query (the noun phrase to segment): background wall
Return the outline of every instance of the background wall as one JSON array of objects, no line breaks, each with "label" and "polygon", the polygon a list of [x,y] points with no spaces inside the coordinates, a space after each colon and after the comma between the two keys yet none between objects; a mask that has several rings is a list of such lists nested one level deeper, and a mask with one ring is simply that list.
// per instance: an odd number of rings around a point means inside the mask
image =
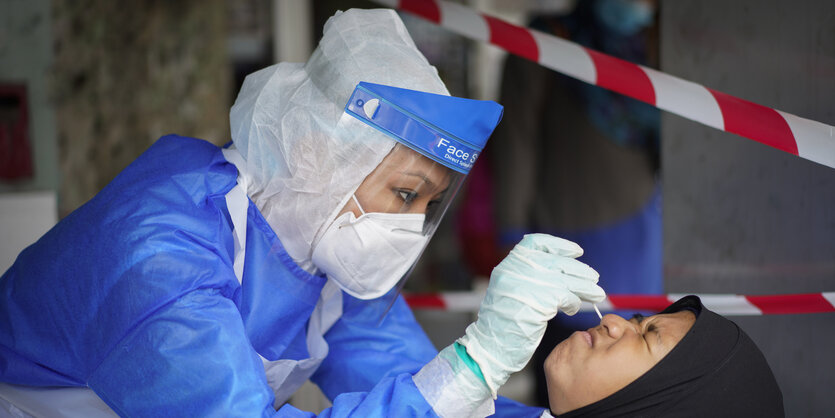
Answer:
[{"label": "background wall", "polygon": [[14,181],[0,181],[0,192],[8,192],[24,190],[53,190],[57,187],[59,175],[57,161],[56,132],[54,107],[51,100],[50,84],[53,59],[52,47],[53,33],[51,14],[51,2],[47,0],[17,1],[2,0],[0,4],[0,84],[15,84],[25,86],[28,109],[28,139],[30,144],[34,171],[31,177],[18,179]]},{"label": "background wall", "polygon": [[131,2],[53,0],[54,58],[52,93],[57,115],[59,162],[62,178],[59,196],[59,209],[62,216],[87,201],[158,138],[171,133],[202,138],[219,144],[229,140],[228,127],[229,90],[232,80],[226,45],[227,2],[223,0],[193,0],[172,2],[159,0]]},{"label": "background wall", "polygon": [[0,83],[25,86],[33,170],[32,176],[0,180],[0,215],[3,244],[0,248],[0,270],[4,271],[24,247],[32,243],[56,221],[87,201],[158,138],[170,133],[199,137],[218,144],[228,141],[228,109],[231,104],[232,64],[227,48],[227,18],[241,16],[240,10],[258,1],[238,2],[235,8],[227,0],[115,2],[104,0],[71,1],[65,0],[0,0]]},{"label": "background wall", "polygon": [[[0,85],[16,85],[25,87],[25,101],[12,105],[3,100],[0,116],[4,128],[18,118],[21,111],[25,111],[28,118],[26,125],[31,171],[29,175],[0,180],[0,271],[4,271],[12,264],[18,253],[50,228],[57,220],[57,190],[60,179],[56,138],[55,113],[50,90],[51,70],[53,61],[52,36],[51,2],[43,0],[26,1],[0,1]],[[0,151],[0,160],[9,161],[4,153],[15,153],[14,148],[22,145],[3,142]]]},{"label": "background wall", "polygon": [[[662,155],[664,190],[664,240],[665,284],[668,292],[766,294],[835,291],[835,170],[734,135],[720,131],[665,113],[662,120]],[[661,4],[661,70],[750,101],[835,126],[835,3],[809,0],[790,2],[771,0],[680,0]],[[787,417],[825,417],[835,412],[835,378],[832,347],[835,342],[835,314],[733,317],[762,348],[783,390]]]}]

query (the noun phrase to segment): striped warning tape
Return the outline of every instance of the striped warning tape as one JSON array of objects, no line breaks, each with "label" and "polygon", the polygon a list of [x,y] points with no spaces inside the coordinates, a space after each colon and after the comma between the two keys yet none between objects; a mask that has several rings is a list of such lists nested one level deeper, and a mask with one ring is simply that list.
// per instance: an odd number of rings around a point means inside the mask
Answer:
[{"label": "striped warning tape", "polygon": [[[698,295],[706,307],[719,314],[733,316],[784,314],[819,313],[835,312],[835,292],[773,295],[700,294]],[[430,309],[454,312],[477,312],[485,292],[463,291],[461,292],[427,293],[403,293],[407,303],[414,309]],[[608,295],[607,299],[597,305],[601,311],[627,310],[648,311],[660,311],[686,294],[663,294],[661,295]],[[580,312],[594,312],[591,304],[583,303]]]},{"label": "striped warning tape", "polygon": [[742,136],[835,169],[835,127],[767,107],[723,93],[683,79],[598,52],[558,37],[534,30],[514,25],[497,18],[479,13],[463,5],[437,0],[373,0],[380,4],[415,14],[463,36],[495,45],[509,52],[531,60],[568,76],[635,98],[667,111],[714,128]]}]

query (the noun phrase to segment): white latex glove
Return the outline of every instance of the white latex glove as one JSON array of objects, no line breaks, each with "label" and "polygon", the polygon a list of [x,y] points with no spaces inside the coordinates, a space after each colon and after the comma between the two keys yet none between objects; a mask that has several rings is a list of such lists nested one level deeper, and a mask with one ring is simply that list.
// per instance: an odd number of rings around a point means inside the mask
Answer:
[{"label": "white latex glove", "polygon": [[605,300],[605,292],[596,284],[600,275],[589,266],[575,259],[584,252],[576,243],[546,234],[530,234],[525,236],[492,272],[486,295],[480,307],[477,320],[467,328],[465,335],[457,341],[466,348],[466,352],[478,365],[494,399],[498,390],[507,380],[511,374],[520,370],[527,364],[541,340],[548,323],[560,310],[571,316],[578,312],[582,301],[597,303]]}]

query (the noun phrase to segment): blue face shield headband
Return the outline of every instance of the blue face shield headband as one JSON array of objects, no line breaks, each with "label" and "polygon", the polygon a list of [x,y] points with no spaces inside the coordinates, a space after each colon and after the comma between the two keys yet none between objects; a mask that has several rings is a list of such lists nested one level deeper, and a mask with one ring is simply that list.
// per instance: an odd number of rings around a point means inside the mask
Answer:
[{"label": "blue face shield headband", "polygon": [[346,112],[412,149],[452,170],[465,175],[469,172],[486,143],[489,136],[502,117],[503,107],[491,101],[481,101],[434,94],[363,82],[359,82],[345,108]]}]

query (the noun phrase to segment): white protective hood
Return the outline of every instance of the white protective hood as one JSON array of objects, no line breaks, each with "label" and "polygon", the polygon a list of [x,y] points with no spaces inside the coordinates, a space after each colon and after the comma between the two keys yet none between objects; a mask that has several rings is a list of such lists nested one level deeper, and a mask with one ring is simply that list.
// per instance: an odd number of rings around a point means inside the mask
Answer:
[{"label": "white protective hood", "polygon": [[449,95],[436,70],[418,50],[397,14],[389,9],[362,10],[352,9],[345,12],[338,12],[325,23],[323,38],[306,64],[280,63],[258,71],[247,77],[230,112],[231,130],[233,143],[245,160],[244,167],[238,167],[248,195],[273,229],[289,254],[302,268],[314,273],[311,255],[314,242],[366,176],[376,167],[395,145],[394,140],[352,117],[343,117],[345,105],[357,84],[364,81],[438,94]]}]

